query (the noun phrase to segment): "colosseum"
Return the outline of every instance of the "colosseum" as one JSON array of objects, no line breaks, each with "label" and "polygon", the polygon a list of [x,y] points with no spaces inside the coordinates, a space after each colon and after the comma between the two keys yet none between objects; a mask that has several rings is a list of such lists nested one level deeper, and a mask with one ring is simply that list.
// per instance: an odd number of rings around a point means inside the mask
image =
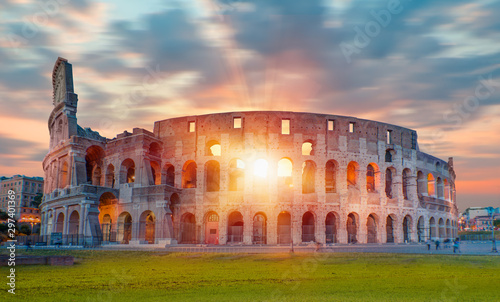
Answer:
[{"label": "colosseum", "polygon": [[180,244],[202,244],[285,245],[290,244],[407,243],[457,236],[457,213],[453,159],[443,160],[419,151],[416,131],[395,125],[347,116],[279,111],[234,112],[187,116],[162,120],[154,123],[153,131],[137,128],[109,139],[90,129],[78,126],[76,115],[78,98],[73,89],[72,66],[64,59],[58,58],[53,69],[54,108],[49,118],[50,148],[43,162],[45,174],[44,200],[42,204],[42,236],[60,235],[65,244],[154,244],[161,246]]}]

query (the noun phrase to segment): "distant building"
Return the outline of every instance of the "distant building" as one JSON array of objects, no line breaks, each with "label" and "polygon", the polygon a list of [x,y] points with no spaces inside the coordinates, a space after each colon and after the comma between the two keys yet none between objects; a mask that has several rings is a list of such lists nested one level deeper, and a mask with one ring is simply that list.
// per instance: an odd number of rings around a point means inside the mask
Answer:
[{"label": "distant building", "polygon": [[22,175],[15,175],[12,177],[0,177],[0,210],[8,212],[9,190],[13,190],[15,193],[15,198],[16,202],[15,207],[16,218],[19,222],[36,223],[40,223],[40,210],[34,204],[36,196],[43,193],[44,179],[41,177],[30,177]]},{"label": "distant building", "polygon": [[[476,231],[486,230],[490,229],[491,225],[491,217],[488,212],[487,207],[470,207],[465,210],[461,215],[460,220],[460,230],[472,230]],[[500,206],[494,209],[493,220],[500,219]]]}]

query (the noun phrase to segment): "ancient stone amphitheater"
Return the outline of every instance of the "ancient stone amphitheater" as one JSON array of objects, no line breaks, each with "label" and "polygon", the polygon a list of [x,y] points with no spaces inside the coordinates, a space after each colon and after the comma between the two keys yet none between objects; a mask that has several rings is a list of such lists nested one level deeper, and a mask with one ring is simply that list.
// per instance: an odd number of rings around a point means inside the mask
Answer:
[{"label": "ancient stone amphitheater", "polygon": [[84,244],[91,242],[95,244],[221,244],[307,244],[313,242],[324,244],[421,242],[431,238],[451,238],[456,235],[457,209],[455,201],[455,175],[452,157],[446,161],[419,151],[416,131],[394,125],[352,117],[325,114],[270,111],[236,112],[179,117],[155,122],[153,132],[137,128],[108,139],[89,129],[78,126],[76,118],[77,96],[73,91],[71,64],[59,57],[53,70],[54,108],[49,118],[50,150],[43,162],[45,174],[45,198],[42,206],[42,236],[61,236],[65,243]]}]

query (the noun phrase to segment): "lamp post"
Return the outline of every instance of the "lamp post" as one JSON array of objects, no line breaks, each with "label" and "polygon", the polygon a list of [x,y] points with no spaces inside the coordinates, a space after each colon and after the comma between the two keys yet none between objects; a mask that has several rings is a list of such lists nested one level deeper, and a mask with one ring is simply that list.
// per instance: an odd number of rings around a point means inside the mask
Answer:
[{"label": "lamp post", "polygon": [[488,212],[491,217],[492,238],[492,253],[498,253],[496,246],[496,243],[494,231],[494,218],[493,220],[495,209],[492,207],[488,207],[486,208]]}]

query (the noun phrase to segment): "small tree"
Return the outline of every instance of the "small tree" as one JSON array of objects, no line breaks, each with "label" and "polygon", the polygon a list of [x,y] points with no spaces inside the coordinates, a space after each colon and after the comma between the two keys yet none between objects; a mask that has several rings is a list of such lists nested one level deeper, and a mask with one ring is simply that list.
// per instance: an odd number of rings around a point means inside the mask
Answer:
[{"label": "small tree", "polygon": [[39,207],[41,203],[43,198],[43,194],[41,193],[37,193],[37,194],[34,198],[34,199],[31,203],[32,206],[38,208],[39,208]]},{"label": "small tree", "polygon": [[500,219],[495,219],[493,223],[495,228],[496,228],[500,227]]},{"label": "small tree", "polygon": [[24,224],[20,226],[19,231],[21,233],[26,235],[30,235],[31,233],[31,229],[29,225]]}]

